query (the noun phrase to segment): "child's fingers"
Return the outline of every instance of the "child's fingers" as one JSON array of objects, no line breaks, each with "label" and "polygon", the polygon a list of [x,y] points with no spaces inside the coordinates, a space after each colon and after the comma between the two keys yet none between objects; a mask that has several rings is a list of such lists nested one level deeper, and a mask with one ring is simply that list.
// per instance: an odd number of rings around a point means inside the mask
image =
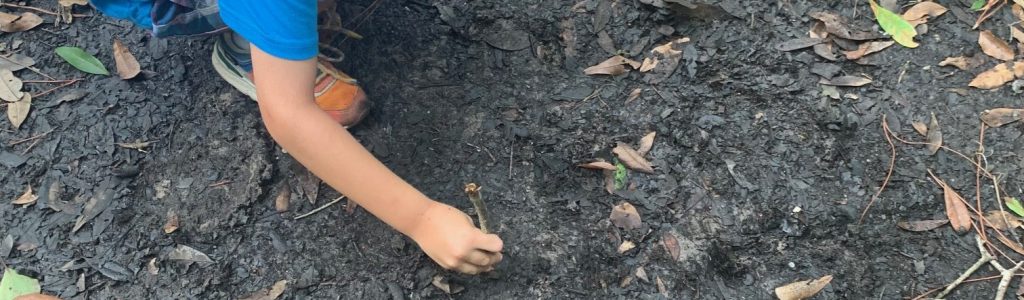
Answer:
[{"label": "child's fingers", "polygon": [[456,266],[455,270],[461,273],[471,275],[475,275],[480,273],[484,271],[486,269],[469,263],[463,263]]},{"label": "child's fingers", "polygon": [[488,252],[480,251],[473,251],[467,255],[464,259],[464,261],[477,266],[484,268],[488,268],[500,261],[500,254]]},{"label": "child's fingers", "polygon": [[482,250],[496,253],[501,252],[503,246],[503,242],[497,235],[493,234],[487,234],[485,235],[479,235],[475,244],[476,248]]}]

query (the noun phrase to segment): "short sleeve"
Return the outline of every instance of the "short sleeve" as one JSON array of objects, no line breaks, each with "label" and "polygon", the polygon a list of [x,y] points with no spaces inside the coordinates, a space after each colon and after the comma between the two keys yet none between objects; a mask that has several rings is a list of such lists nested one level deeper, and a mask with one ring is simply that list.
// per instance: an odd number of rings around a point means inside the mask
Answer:
[{"label": "short sleeve", "polygon": [[303,60],[315,57],[318,52],[317,13],[317,0],[219,0],[219,7],[222,20],[233,30],[265,52],[276,57],[291,60]]}]

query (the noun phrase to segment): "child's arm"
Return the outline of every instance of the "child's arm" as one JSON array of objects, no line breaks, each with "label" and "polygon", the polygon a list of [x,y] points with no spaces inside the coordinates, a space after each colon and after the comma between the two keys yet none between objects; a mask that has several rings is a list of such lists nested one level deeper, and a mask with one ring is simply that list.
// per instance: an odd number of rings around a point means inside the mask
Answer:
[{"label": "child's arm", "polygon": [[256,87],[263,120],[272,137],[296,159],[328,184],[352,199],[368,211],[399,231],[415,240],[427,255],[447,269],[473,274],[490,270],[501,260],[502,241],[495,235],[485,234],[473,226],[472,221],[467,215],[450,206],[431,200],[392,172],[374,157],[345,129],[337,124],[315,104],[312,93],[316,70],[316,58],[303,61],[292,61],[274,57],[251,45]]}]

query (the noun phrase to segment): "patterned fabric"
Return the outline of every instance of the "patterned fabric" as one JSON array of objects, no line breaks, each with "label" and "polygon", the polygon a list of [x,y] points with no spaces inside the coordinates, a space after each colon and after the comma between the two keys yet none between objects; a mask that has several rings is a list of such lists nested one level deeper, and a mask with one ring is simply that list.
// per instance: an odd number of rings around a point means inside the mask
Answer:
[{"label": "patterned fabric", "polygon": [[153,24],[152,29],[155,37],[189,36],[203,35],[217,33],[227,30],[227,27],[221,19],[219,11],[218,0],[154,0],[151,16]]}]

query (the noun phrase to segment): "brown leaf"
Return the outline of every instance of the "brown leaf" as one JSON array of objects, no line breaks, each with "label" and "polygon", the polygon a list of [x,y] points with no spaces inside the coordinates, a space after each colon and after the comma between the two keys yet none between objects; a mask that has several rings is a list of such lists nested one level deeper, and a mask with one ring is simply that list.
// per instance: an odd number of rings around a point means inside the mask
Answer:
[{"label": "brown leaf", "polygon": [[986,213],[984,217],[987,225],[995,229],[1000,230],[1005,230],[1020,227],[1024,224],[1020,218],[1007,211],[994,210]]},{"label": "brown leaf", "polygon": [[988,55],[994,58],[1006,61],[1011,61],[1014,57],[1014,51],[1005,41],[995,36],[991,31],[984,30],[979,33],[979,38],[978,42],[983,52]]},{"label": "brown leaf", "polygon": [[934,2],[926,1],[922,1],[908,9],[902,16],[904,20],[907,20],[913,27],[926,22],[928,17],[937,17],[945,13],[948,9]]},{"label": "brown leaf", "polygon": [[985,60],[977,55],[970,57],[963,56],[953,57],[946,57],[943,61],[939,63],[939,66],[953,66],[961,70],[967,70],[975,68],[983,64]]},{"label": "brown leaf", "polygon": [[824,39],[828,37],[828,33],[825,26],[825,22],[815,22],[812,26],[807,35],[812,38],[819,38]]},{"label": "brown leaf", "polygon": [[[625,103],[628,104],[635,100],[640,96],[642,92],[642,88],[637,88],[633,90],[632,90],[629,95]],[[641,67],[642,71],[643,67]]]},{"label": "brown leaf", "polygon": [[661,244],[665,249],[669,256],[671,260],[675,261],[680,259],[681,250],[680,247],[679,242],[674,233],[668,231],[662,234]]},{"label": "brown leaf", "polygon": [[852,40],[871,40],[880,38],[880,35],[874,33],[848,28],[850,23],[839,16],[831,13],[823,12],[815,12],[810,14],[811,17],[824,23],[825,27],[825,31],[840,38]]},{"label": "brown leaf", "polygon": [[1014,39],[1020,43],[1024,43],[1024,31],[1022,31],[1015,26],[1010,26],[1011,35]]},{"label": "brown leaf", "polygon": [[356,202],[350,198],[346,198],[346,204],[345,209],[346,213],[350,215],[354,213],[357,208],[359,207],[357,202]]},{"label": "brown leaf", "polygon": [[8,118],[12,124],[15,129],[19,129],[20,127],[26,119],[31,109],[32,98],[31,93],[24,93],[20,101],[12,102],[8,103],[7,112]]},{"label": "brown leaf", "polygon": [[439,274],[434,276],[431,282],[434,286],[448,294],[455,294],[460,292],[464,289],[461,286],[451,283],[441,275]]},{"label": "brown leaf", "polygon": [[656,137],[656,132],[650,132],[641,138],[638,146],[637,153],[641,155],[641,156],[645,156],[652,148]]},{"label": "brown leaf", "polygon": [[934,155],[942,147],[943,141],[943,136],[936,117],[934,113],[932,113],[930,122],[927,133],[926,138],[928,144],[926,148],[929,151],[930,155]]},{"label": "brown leaf", "polygon": [[631,204],[627,202],[623,202],[613,207],[609,219],[612,224],[625,230],[632,230],[642,228],[642,220],[636,208]]},{"label": "brown leaf", "polygon": [[1016,16],[1019,21],[1024,21],[1024,8],[1022,8],[1020,4],[1013,4],[1011,10],[1014,16]]},{"label": "brown leaf", "polygon": [[616,189],[615,176],[615,171],[609,170],[604,170],[603,173],[604,177],[605,189],[609,194],[614,194]]},{"label": "brown leaf", "polygon": [[779,43],[775,45],[776,50],[783,51],[790,51],[802,49],[823,43],[826,40],[822,38],[798,38],[792,39],[785,41]]},{"label": "brown leaf", "polygon": [[929,170],[929,173],[936,182],[943,190],[947,217],[948,217],[954,230],[958,232],[965,232],[972,227],[971,218],[970,214],[963,199],[953,188],[937,177]]},{"label": "brown leaf", "polygon": [[127,47],[124,46],[120,40],[114,38],[113,47],[113,54],[118,74],[121,78],[125,80],[133,78],[141,72],[141,68],[137,60]]},{"label": "brown leaf", "polygon": [[240,300],[274,300],[278,298],[284,292],[287,287],[288,281],[286,280],[280,280],[268,289],[264,289]]},{"label": "brown leaf", "polygon": [[29,12],[25,12],[20,15],[16,15],[5,13],[0,13],[0,31],[11,33],[25,31],[33,28],[43,23],[43,19],[34,13]]},{"label": "brown leaf", "polygon": [[635,150],[629,146],[619,142],[616,147],[612,151],[624,165],[633,170],[646,173],[653,174],[654,170],[652,164],[648,161],[640,154]]},{"label": "brown leaf", "polygon": [[1021,244],[1009,239],[1005,235],[999,234],[995,235],[1000,242],[1006,246],[1019,254],[1024,254],[1024,248]]},{"label": "brown leaf", "polygon": [[578,167],[590,169],[603,170],[609,170],[613,171],[617,169],[616,166],[610,163],[603,161],[593,161],[595,162],[586,163],[578,165]]},{"label": "brown leaf", "polygon": [[969,83],[969,86],[982,89],[994,89],[1000,87],[1008,82],[1012,81],[1015,77],[1014,73],[1011,69],[1010,63],[1005,63],[994,66],[993,68],[979,74]]},{"label": "brown leaf", "polygon": [[813,49],[816,54],[825,59],[831,61],[836,61],[839,59],[836,55],[832,44],[825,43],[819,44],[814,46]]},{"label": "brown leaf", "polygon": [[643,73],[649,72],[649,71],[654,69],[658,65],[659,61],[657,58],[652,58],[648,57],[643,60],[643,61],[639,69],[640,72]]},{"label": "brown leaf", "polygon": [[33,203],[38,199],[38,195],[34,195],[30,185],[26,187],[25,192],[20,196],[12,201],[11,203],[15,205],[25,205]]},{"label": "brown leaf", "polygon": [[635,243],[631,242],[632,241],[624,240],[617,249],[618,253],[622,254],[636,247]]},{"label": "brown leaf", "polygon": [[873,81],[870,79],[859,76],[840,76],[829,79],[824,79],[824,78],[819,81],[820,84],[836,86],[854,87],[858,87],[866,85]]},{"label": "brown leaf", "polygon": [[815,295],[827,285],[829,284],[833,277],[832,275],[827,275],[820,278],[812,280],[800,281],[795,282],[776,288],[775,291],[776,296],[781,300],[800,300],[810,298]]},{"label": "brown leaf", "polygon": [[860,44],[859,48],[855,50],[849,51],[842,51],[848,60],[856,60],[867,55],[883,50],[895,43],[895,41],[890,40],[886,41],[873,41]]},{"label": "brown leaf", "polygon": [[628,71],[625,66],[627,63],[627,58],[617,55],[606,60],[596,65],[587,68],[583,71],[587,75],[611,75],[613,76],[623,74]]},{"label": "brown leaf", "polygon": [[176,231],[179,227],[180,218],[176,212],[170,209],[167,214],[167,219],[165,223],[162,228],[165,234],[170,234]]},{"label": "brown leaf", "polygon": [[650,57],[655,63],[646,65],[642,64],[639,68],[648,70],[648,74],[645,74],[644,81],[651,84],[656,84],[663,81],[672,75],[677,68],[682,58],[682,45],[690,41],[686,36],[672,41],[653,48],[650,52]]},{"label": "brown leaf", "polygon": [[930,220],[908,221],[902,221],[897,223],[897,226],[905,230],[914,232],[929,231],[942,226],[950,222],[944,218],[943,220]]},{"label": "brown leaf", "polygon": [[912,126],[916,132],[922,136],[927,136],[928,128],[926,124],[920,121],[912,121]]},{"label": "brown leaf", "polygon": [[4,69],[0,68],[0,100],[8,102],[16,102],[23,98],[25,93],[21,91],[23,86],[23,82],[13,74],[12,70]]},{"label": "brown leaf", "polygon": [[987,125],[991,127],[1000,127],[1006,124],[1015,122],[1024,118],[1024,109],[998,108],[983,111],[981,114],[982,121]]},{"label": "brown leaf", "polygon": [[288,186],[283,186],[275,198],[275,210],[279,213],[285,212],[289,210],[291,191]]}]

